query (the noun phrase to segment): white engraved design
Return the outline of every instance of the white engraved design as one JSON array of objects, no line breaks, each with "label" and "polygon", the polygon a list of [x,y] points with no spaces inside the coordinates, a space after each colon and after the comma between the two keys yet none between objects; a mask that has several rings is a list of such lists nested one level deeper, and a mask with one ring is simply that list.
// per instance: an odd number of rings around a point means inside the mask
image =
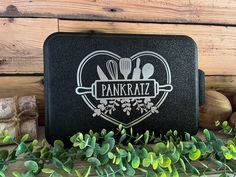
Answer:
[{"label": "white engraved design", "polygon": [[[93,116],[99,116],[115,124],[123,124],[123,126],[127,128],[132,126],[140,122],[148,117],[154,113],[158,113],[158,109],[167,97],[168,93],[172,91],[173,87],[171,84],[171,74],[169,66],[165,59],[157,53],[150,51],[146,51],[140,52],[134,55],[129,58],[123,58],[109,51],[103,50],[99,50],[91,53],[84,58],[80,64],[78,68],[77,75],[77,82],[78,86],[75,91],[79,95],[81,95],[86,104],[91,108],[94,112]],[[84,87],[82,83],[82,71],[85,65],[89,60],[98,55],[105,55],[110,57],[113,59],[106,61],[106,68],[109,74],[109,77],[105,75],[105,74],[99,65],[97,65],[97,73],[100,80],[95,80],[91,87]],[[154,72],[154,66],[150,63],[146,63],[141,70],[140,65],[140,57],[144,56],[151,56],[161,61],[165,68],[167,79],[166,77],[167,82],[165,85],[161,85],[154,79],[150,79]],[[142,115],[138,118],[128,123],[124,123],[117,120],[112,117],[112,113],[117,110],[117,107],[121,107],[128,117],[134,107],[136,111],[140,111]],[[100,102],[96,107],[88,98],[85,94],[91,94],[94,98]],[[165,92],[156,104],[155,104],[150,100],[155,97],[161,92]],[[132,73],[132,62],[137,63]],[[119,71],[123,78],[118,78]],[[130,73],[132,75],[130,79],[129,78]],[[117,68],[119,63],[119,69]]]}]

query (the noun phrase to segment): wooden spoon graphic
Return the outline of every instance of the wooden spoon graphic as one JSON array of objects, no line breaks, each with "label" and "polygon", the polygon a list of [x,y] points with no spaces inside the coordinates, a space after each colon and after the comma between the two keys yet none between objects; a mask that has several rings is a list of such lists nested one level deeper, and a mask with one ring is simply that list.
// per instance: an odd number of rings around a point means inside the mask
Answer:
[{"label": "wooden spoon graphic", "polygon": [[153,75],[154,71],[154,66],[152,64],[148,63],[147,63],[143,66],[142,71],[143,79],[148,79]]}]

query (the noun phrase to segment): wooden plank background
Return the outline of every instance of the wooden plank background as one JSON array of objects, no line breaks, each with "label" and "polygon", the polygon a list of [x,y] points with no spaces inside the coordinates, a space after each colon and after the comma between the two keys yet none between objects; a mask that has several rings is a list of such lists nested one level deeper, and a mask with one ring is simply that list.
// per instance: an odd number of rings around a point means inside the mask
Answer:
[{"label": "wooden plank background", "polygon": [[34,94],[37,96],[40,114],[40,124],[43,124],[44,107],[43,100],[43,44],[48,35],[58,31],[81,32],[129,33],[146,34],[156,34],[187,35],[193,38],[197,42],[199,53],[199,67],[206,72],[206,88],[220,91],[230,98],[236,93],[236,0],[173,0],[169,1],[163,0],[59,0],[4,0],[0,2],[0,97],[8,97],[16,95],[25,95]]},{"label": "wooden plank background", "polygon": [[169,1],[163,0],[4,0],[0,2],[0,17],[34,17],[59,18],[74,19],[97,20],[124,21],[133,21],[156,22],[181,23],[195,23],[218,24],[236,24],[236,0],[173,0]]}]

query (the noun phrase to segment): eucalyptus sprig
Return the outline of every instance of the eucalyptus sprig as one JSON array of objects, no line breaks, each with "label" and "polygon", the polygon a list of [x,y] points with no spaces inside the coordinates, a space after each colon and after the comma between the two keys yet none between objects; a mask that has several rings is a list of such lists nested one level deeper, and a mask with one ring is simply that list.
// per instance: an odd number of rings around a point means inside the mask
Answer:
[{"label": "eucalyptus sprig", "polygon": [[[86,134],[79,132],[70,138],[73,145],[71,148],[65,148],[63,142],[59,140],[54,141],[54,146],[48,145],[45,140],[39,142],[36,140],[30,143],[26,143],[29,137],[26,133],[18,144],[15,139],[10,136],[8,131],[0,132],[0,141],[4,143],[15,143],[15,146],[11,150],[5,149],[0,150],[0,176],[5,177],[5,173],[9,164],[24,160],[25,172],[19,172],[15,171],[11,174],[16,177],[33,177],[42,172],[51,177],[61,177],[62,173],[61,169],[69,176],[87,177],[95,173],[100,177],[125,176],[133,176],[136,174],[143,174],[149,177],[162,176],[160,177],[171,176],[177,177],[181,174],[191,175],[194,174],[198,176],[207,174],[207,172],[216,171],[221,171],[221,176],[227,176],[228,173],[235,174],[236,148],[236,131],[229,126],[227,122],[216,122],[216,125],[221,127],[221,132],[228,135],[228,141],[226,142],[216,136],[214,132],[207,129],[203,130],[203,138],[185,133],[183,138],[177,131],[170,130],[164,135],[155,136],[154,132],[147,131],[142,134],[138,133],[134,134],[133,129],[126,129],[120,124],[116,132],[108,131],[104,129],[100,132],[94,132],[91,130]],[[86,162],[89,166],[83,171],[74,167],[74,163],[82,161]]]}]

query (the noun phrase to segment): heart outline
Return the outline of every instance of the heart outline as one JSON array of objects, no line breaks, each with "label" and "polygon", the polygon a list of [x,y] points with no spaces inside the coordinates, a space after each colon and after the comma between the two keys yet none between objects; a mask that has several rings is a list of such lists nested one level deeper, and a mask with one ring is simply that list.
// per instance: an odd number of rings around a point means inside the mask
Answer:
[{"label": "heart outline", "polygon": [[[89,54],[83,59],[79,65],[77,72],[77,83],[78,87],[79,87],[83,86],[82,81],[82,75],[83,67],[85,66],[86,62],[93,58],[94,57],[100,55],[106,55],[111,57],[119,61],[120,58],[122,58],[118,55],[112,52],[105,50],[98,50]],[[167,84],[171,84],[171,72],[169,66],[167,62],[162,56],[155,52],[151,51],[143,51],[135,54],[130,57],[132,61],[133,61],[138,58],[145,55],[150,56],[152,56],[156,58],[162,62],[162,64],[164,64],[167,76]],[[128,123],[124,123],[117,120],[106,114],[102,113],[101,113],[100,117],[112,123],[117,125],[121,124],[126,128],[132,127],[133,126],[137,124],[147,118],[152,114],[154,114],[149,111],[147,112],[136,119]],[[168,95],[169,92],[165,91],[164,92],[164,93],[161,98],[160,98],[156,104],[157,108],[159,108],[163,103]],[[97,107],[93,105],[86,95],[81,95],[86,104],[93,110]]]}]

